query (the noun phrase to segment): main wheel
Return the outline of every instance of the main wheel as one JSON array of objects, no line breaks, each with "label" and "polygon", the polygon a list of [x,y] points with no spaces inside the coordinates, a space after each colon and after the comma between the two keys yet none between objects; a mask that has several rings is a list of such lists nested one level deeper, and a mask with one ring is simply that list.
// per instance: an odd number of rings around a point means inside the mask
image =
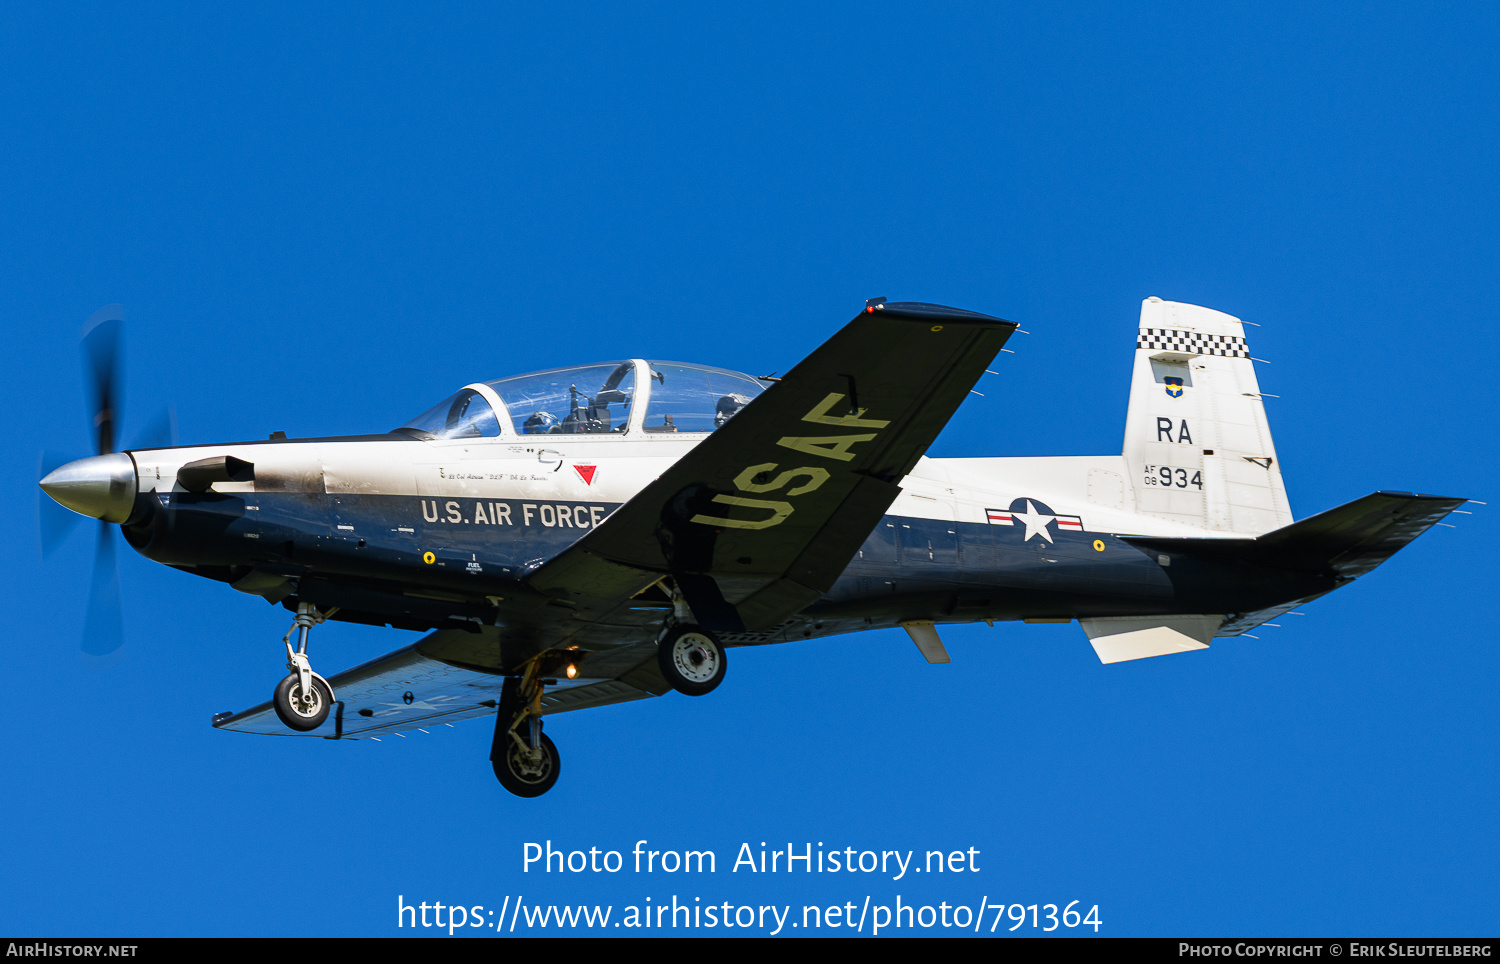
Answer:
[{"label": "main wheel", "polygon": [[276,713],[283,723],[293,730],[308,731],[315,729],[326,720],[333,702],[332,695],[326,684],[320,679],[313,677],[311,698],[304,701],[299,673],[292,673],[283,679],[275,689],[272,702]]},{"label": "main wheel", "polygon": [[514,795],[525,798],[537,797],[547,792],[556,782],[560,774],[560,756],[555,746],[548,736],[542,734],[540,738],[541,758],[535,760],[512,740],[507,737],[507,747],[493,762],[494,772],[502,787]]},{"label": "main wheel", "polygon": [[717,687],[723,680],[727,666],[725,649],[713,635],[696,626],[685,625],[676,627],[660,642],[658,650],[659,666],[668,683],[678,692],[692,696],[705,695]]}]

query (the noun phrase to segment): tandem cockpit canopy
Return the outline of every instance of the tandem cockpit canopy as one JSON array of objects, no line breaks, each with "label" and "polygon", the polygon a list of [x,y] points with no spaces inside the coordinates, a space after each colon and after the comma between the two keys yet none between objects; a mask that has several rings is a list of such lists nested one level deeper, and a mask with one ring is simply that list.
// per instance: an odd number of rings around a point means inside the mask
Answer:
[{"label": "tandem cockpit canopy", "polygon": [[468,385],[395,431],[424,440],[496,438],[503,436],[548,435],[598,435],[621,436],[632,433],[708,433],[723,425],[764,389],[760,381],[742,373],[692,364],[637,359],[546,371]]}]

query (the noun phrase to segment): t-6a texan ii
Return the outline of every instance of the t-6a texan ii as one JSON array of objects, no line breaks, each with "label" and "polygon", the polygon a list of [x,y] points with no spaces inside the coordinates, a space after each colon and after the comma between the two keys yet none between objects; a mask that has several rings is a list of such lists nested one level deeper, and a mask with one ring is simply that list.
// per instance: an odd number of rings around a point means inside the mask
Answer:
[{"label": "t-6a texan ii", "polygon": [[[212,719],[221,730],[358,739],[483,716],[495,722],[491,758],[499,783],[518,796],[540,796],[558,780],[561,759],[542,725],[555,714],[666,694],[707,695],[725,677],[728,649],[902,626],[931,663],[948,660],[937,626],[978,620],[1077,621],[1103,663],[1206,650],[1215,637],[1236,636],[1367,573],[1466,500],[1385,490],[1294,522],[1241,321],[1214,310],[1152,298],[1143,303],[1122,454],[1084,457],[927,459],[923,454],[1017,327],[996,317],[929,304],[875,301],[779,380],[681,362],[629,359],[471,383],[394,431],[366,436],[258,441],[113,451],[114,312],[106,310],[86,339],[97,365],[99,453],[47,474],[41,487],[64,507],[121,527],[127,543],[145,557],[282,605],[296,616],[284,642],[287,672],[268,703]],[[325,678],[310,667],[309,630],[328,618],[428,632],[419,642]]]}]

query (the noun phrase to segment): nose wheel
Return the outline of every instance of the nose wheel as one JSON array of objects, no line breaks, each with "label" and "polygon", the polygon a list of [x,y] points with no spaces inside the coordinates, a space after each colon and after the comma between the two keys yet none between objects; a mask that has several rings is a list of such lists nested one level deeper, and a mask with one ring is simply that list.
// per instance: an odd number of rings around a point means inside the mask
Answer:
[{"label": "nose wheel", "polygon": [[[291,729],[304,732],[314,730],[325,721],[335,701],[331,688],[323,678],[312,671],[306,651],[311,627],[322,622],[336,610],[330,610],[328,614],[320,613],[311,603],[299,603],[296,619],[283,640],[286,649],[289,674],[279,682],[274,691],[272,701],[274,710],[283,723]],[[292,648],[291,637],[293,632],[297,632],[299,637],[297,649]]]},{"label": "nose wheel", "polygon": [[714,635],[696,625],[680,624],[671,629],[658,645],[658,661],[662,674],[674,689],[686,695],[695,696],[706,695],[722,682],[727,667],[726,654],[722,645]]},{"label": "nose wheel", "polygon": [[273,698],[273,706],[280,720],[290,728],[299,731],[314,730],[326,720],[333,702],[331,691],[322,679],[314,676],[310,688],[304,691],[299,673],[291,673],[276,686]]}]

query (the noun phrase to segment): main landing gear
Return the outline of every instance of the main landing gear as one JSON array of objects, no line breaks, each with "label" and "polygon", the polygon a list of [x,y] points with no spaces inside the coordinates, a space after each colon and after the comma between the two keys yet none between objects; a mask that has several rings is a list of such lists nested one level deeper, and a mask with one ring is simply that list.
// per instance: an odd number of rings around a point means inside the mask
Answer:
[{"label": "main landing gear", "polygon": [[554,744],[542,731],[541,698],[544,686],[536,663],[532,662],[522,678],[509,677],[504,681],[498,708],[491,757],[494,772],[503,788],[519,797],[532,798],[546,793],[556,782],[560,774],[560,756]]},{"label": "main landing gear", "polygon": [[[496,778],[504,789],[518,797],[533,798],[545,794],[557,781],[562,767],[556,744],[542,732],[543,716],[542,698],[545,686],[557,682],[552,676],[571,676],[578,654],[573,651],[549,651],[527,661],[523,675],[505,678],[497,708],[490,758]],[[658,643],[658,664],[668,684],[685,695],[704,695],[715,689],[724,678],[727,663],[723,646],[711,632],[689,622],[673,622]]]},{"label": "main landing gear", "polygon": [[[331,688],[323,678],[311,670],[306,651],[311,627],[324,621],[335,609],[326,614],[320,612],[311,604],[303,602],[298,605],[297,617],[283,640],[286,649],[289,674],[276,686],[272,702],[276,713],[283,723],[293,730],[308,731],[315,729],[325,721],[335,700]],[[298,647],[294,650],[290,641],[293,631],[298,632]]]},{"label": "main landing gear", "polygon": [[[545,794],[557,782],[561,769],[560,755],[554,743],[542,732],[543,718],[542,698],[545,686],[557,682],[552,676],[572,675],[578,655],[575,651],[549,651],[527,661],[523,675],[504,679],[497,710],[490,757],[496,778],[504,789],[518,797],[533,798]],[[658,665],[669,686],[686,695],[701,696],[713,691],[724,679],[727,663],[724,647],[712,633],[693,623],[673,621],[658,642]]]},{"label": "main landing gear", "polygon": [[682,694],[692,696],[707,695],[723,681],[727,666],[725,649],[715,635],[695,624],[693,612],[686,599],[673,583],[664,581],[662,587],[672,601],[673,610],[658,641],[658,666],[668,684]]},{"label": "main landing gear", "polygon": [[726,654],[722,645],[713,634],[693,624],[677,624],[668,630],[658,644],[658,662],[661,672],[673,689],[688,696],[705,695],[715,689],[723,680],[727,667]]}]

